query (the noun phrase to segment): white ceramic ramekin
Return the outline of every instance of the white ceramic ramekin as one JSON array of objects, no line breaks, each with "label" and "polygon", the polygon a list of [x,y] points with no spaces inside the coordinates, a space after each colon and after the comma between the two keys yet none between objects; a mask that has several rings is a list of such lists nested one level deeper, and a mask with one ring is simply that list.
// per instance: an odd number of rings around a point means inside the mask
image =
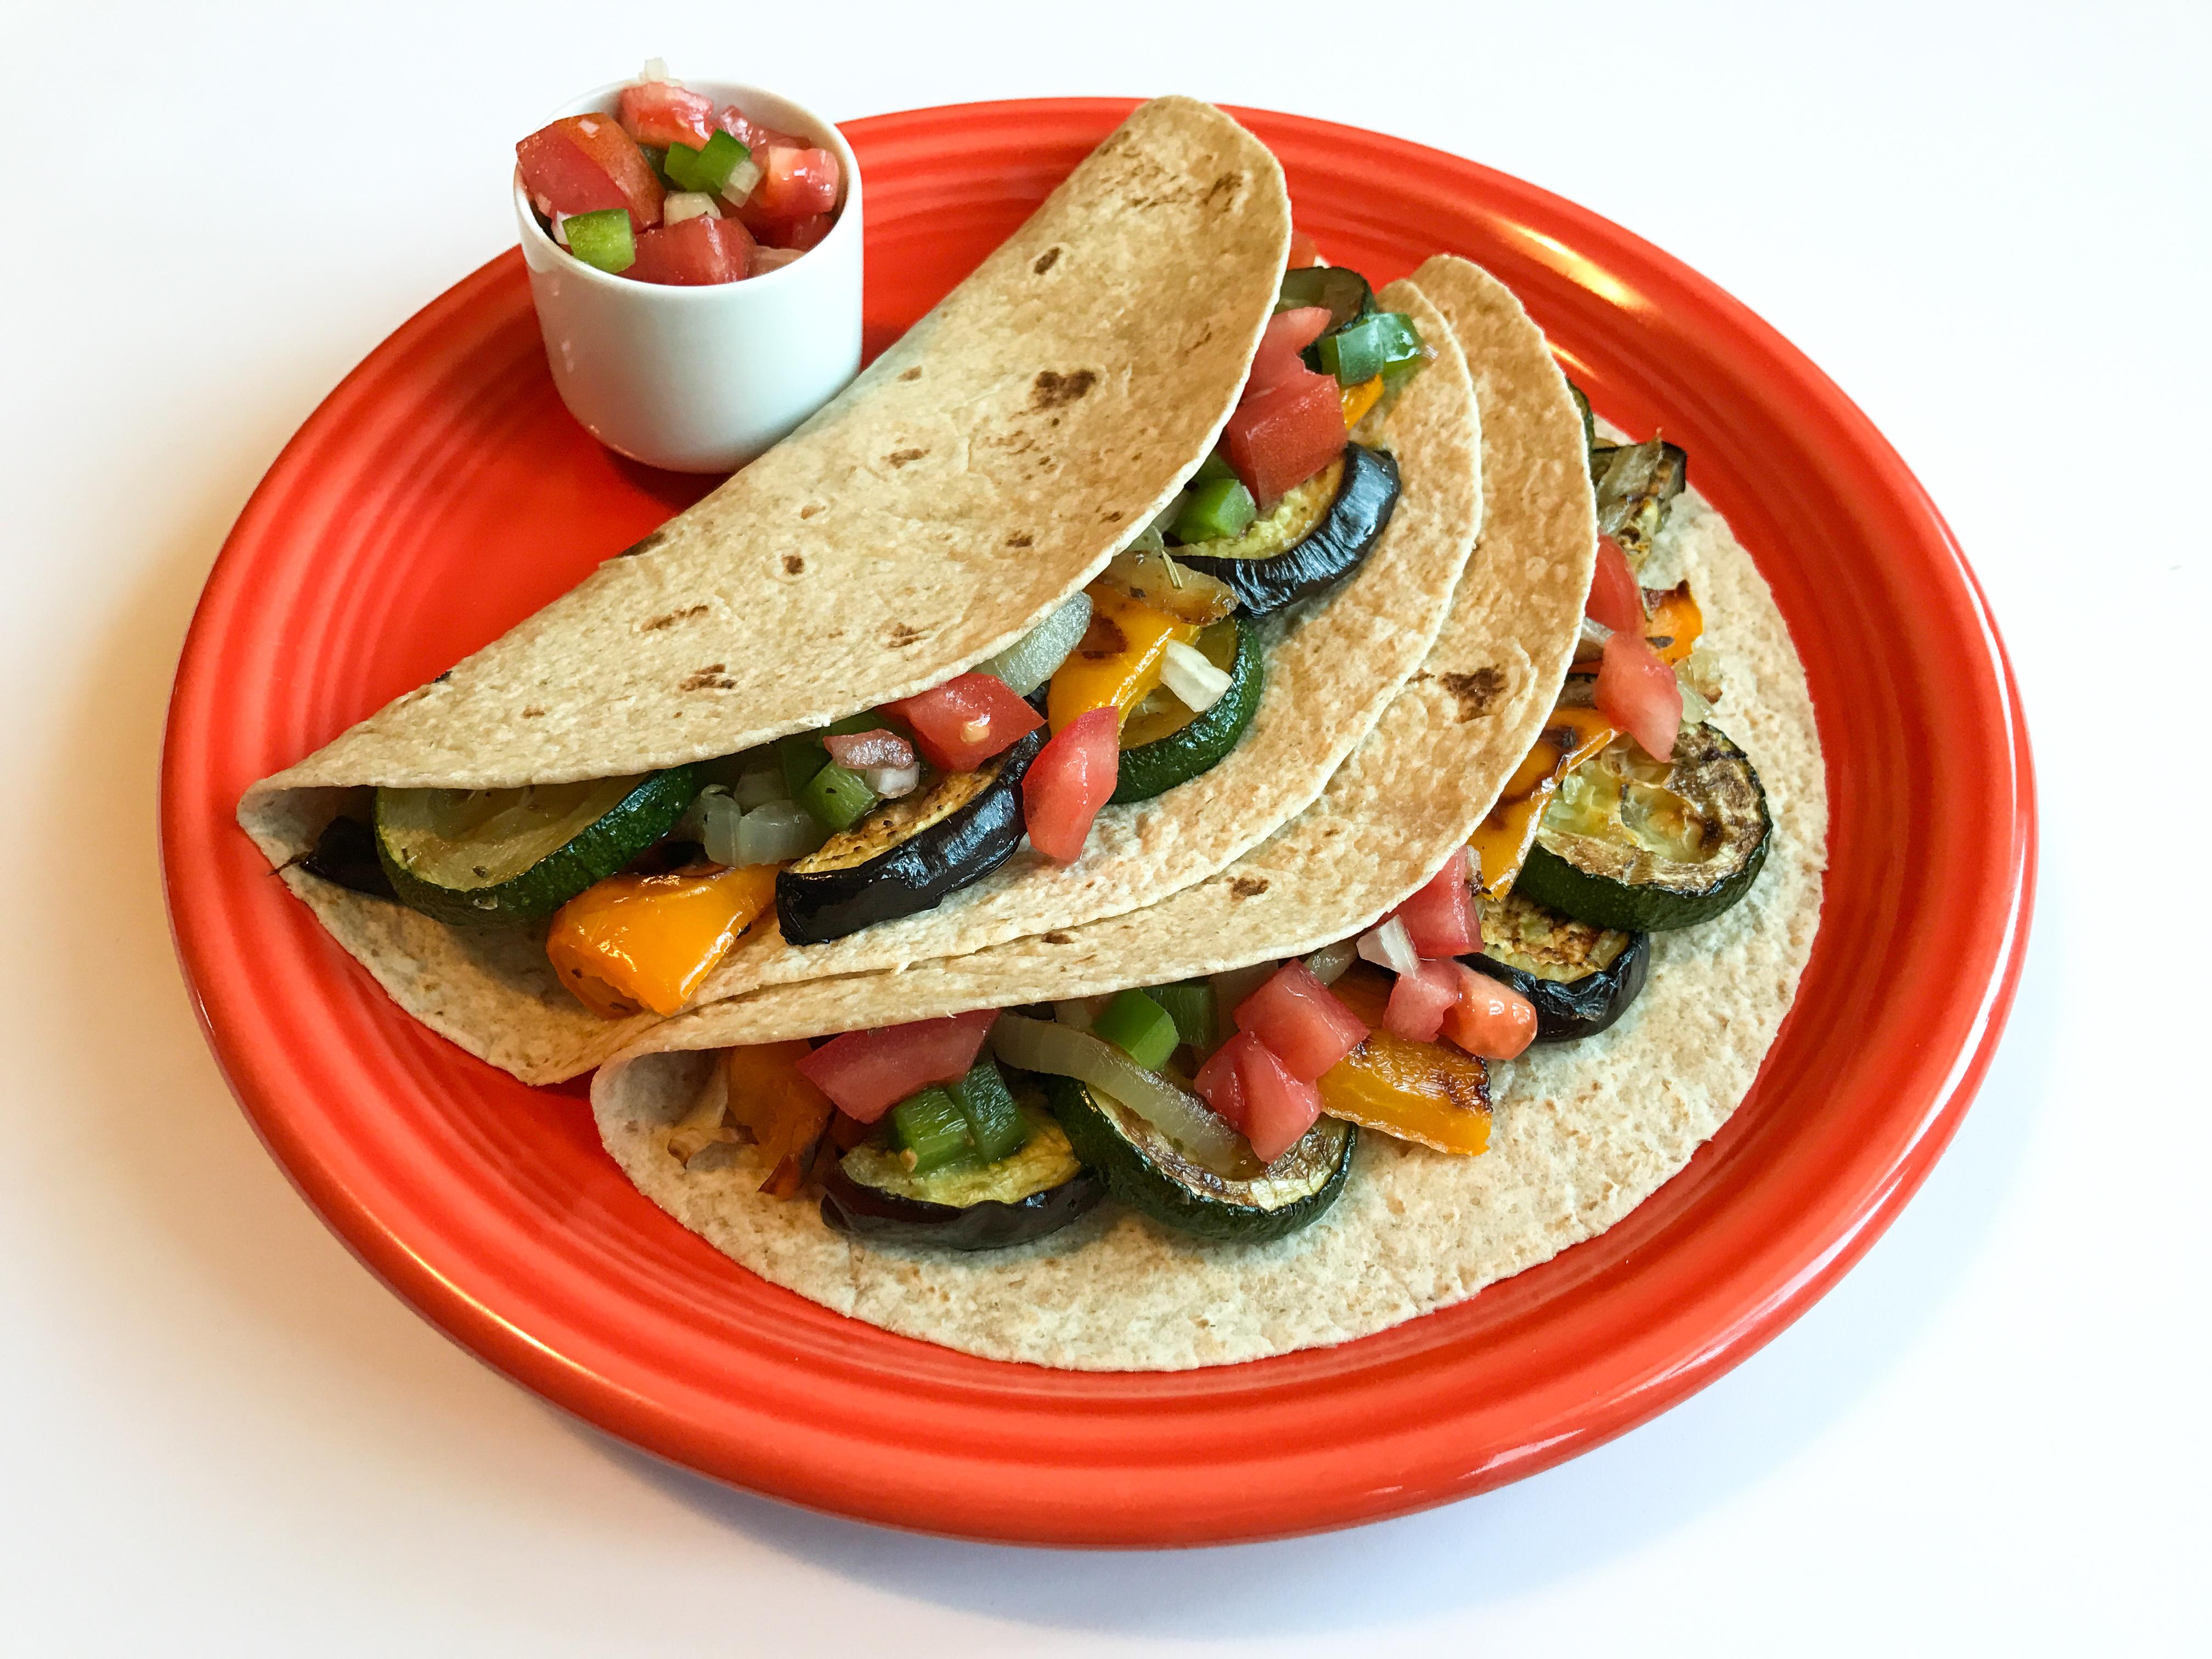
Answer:
[{"label": "white ceramic ramekin", "polygon": [[[621,453],[654,467],[691,472],[731,472],[785,436],[854,376],[860,362],[862,323],[862,187],[854,152],[832,125],[807,109],[759,88],[691,80],[684,84],[722,105],[736,103],[757,123],[801,135],[836,155],[842,174],[841,206],[835,225],[819,245],[782,269],[736,283],[698,287],[663,286],[605,273],[576,260],[540,227],[516,175],[512,191],[532,294],[556,385],[566,406],[599,441]],[[625,81],[597,88],[546,118],[613,112]]]}]

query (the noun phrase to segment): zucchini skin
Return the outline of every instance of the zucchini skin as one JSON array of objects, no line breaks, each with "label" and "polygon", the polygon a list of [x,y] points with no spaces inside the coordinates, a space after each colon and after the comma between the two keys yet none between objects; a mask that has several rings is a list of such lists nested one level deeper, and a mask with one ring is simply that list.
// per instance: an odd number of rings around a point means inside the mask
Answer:
[{"label": "zucchini skin", "polygon": [[[1318,1188],[1291,1203],[1271,1208],[1200,1192],[1183,1182],[1119,1130],[1078,1079],[1045,1074],[1040,1079],[1049,1106],[1080,1160],[1102,1176],[1109,1190],[1130,1208],[1171,1228],[1220,1242],[1256,1243],[1284,1237],[1313,1223],[1334,1204],[1347,1182],[1358,1136],[1356,1126],[1325,1116],[1307,1134],[1314,1152],[1331,1157],[1329,1141],[1337,1138],[1329,1173]],[[1243,1185],[1215,1178],[1225,1190]]]},{"label": "zucchini skin", "polygon": [[1530,1000],[1538,1016],[1536,1042],[1562,1042],[1596,1035],[1614,1024],[1644,988],[1650,971],[1650,935],[1637,931],[1629,944],[1608,967],[1568,982],[1548,979],[1478,952],[1458,957],[1463,964],[1510,986]]},{"label": "zucchini skin", "polygon": [[1234,618],[1238,641],[1230,671],[1231,684],[1212,707],[1168,736],[1120,753],[1117,786],[1109,800],[1114,804],[1128,804],[1152,799],[1199,775],[1219,762],[1241,738],[1256,711],[1265,684],[1265,650],[1254,629],[1241,615]]},{"label": "zucchini skin", "polygon": [[832,1230],[874,1242],[968,1251],[1004,1249],[1035,1241],[1067,1226],[1093,1207],[1107,1192],[1106,1183],[1088,1167],[1070,1179],[1012,1202],[989,1200],[959,1207],[889,1193],[854,1181],[834,1161],[822,1179],[821,1217]]},{"label": "zucchini skin", "polygon": [[1006,751],[996,776],[987,788],[951,816],[922,830],[884,854],[848,868],[799,874],[786,869],[776,878],[775,900],[779,925],[785,940],[794,945],[825,944],[880,922],[933,908],[951,893],[973,883],[999,866],[1017,849],[1026,830],[1020,782],[1048,736],[1042,728],[1029,733]]},{"label": "zucchini skin", "polygon": [[[550,915],[597,882],[617,872],[675,827],[700,791],[696,769],[687,764],[649,775],[611,810],[550,854],[507,882],[477,889],[451,890],[418,878],[393,857],[379,834],[376,850],[395,896],[405,905],[453,927],[476,927],[539,920]],[[385,791],[378,790],[380,811]]]},{"label": "zucchini skin", "polygon": [[1349,441],[1345,450],[1343,478],[1328,511],[1308,535],[1282,552],[1268,558],[1215,558],[1188,547],[1173,550],[1179,562],[1216,577],[1235,591],[1248,617],[1262,617],[1325,591],[1352,572],[1371,552],[1393,517],[1401,493],[1397,462],[1388,452]]}]

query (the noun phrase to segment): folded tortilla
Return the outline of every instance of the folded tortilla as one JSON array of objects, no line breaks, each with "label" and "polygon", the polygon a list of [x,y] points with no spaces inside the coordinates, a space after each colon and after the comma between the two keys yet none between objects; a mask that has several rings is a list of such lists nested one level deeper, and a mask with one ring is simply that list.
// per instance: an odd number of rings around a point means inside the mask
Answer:
[{"label": "folded tortilla", "polygon": [[[1273,307],[1290,239],[1289,207],[1279,166],[1257,140],[1209,105],[1172,97],[1143,106],[1061,185],[1024,226],[837,399],[727,483],[501,638],[246,794],[240,822],[326,927],[407,1011],[471,1051],[533,1082],[573,1075],[618,1048],[646,1023],[601,1021],[561,989],[542,953],[542,930],[455,931],[396,905],[338,889],[293,867],[350,791],[367,785],[491,788],[628,775],[732,753],[932,686],[1018,639],[1092,577],[1178,490],[1222,431]],[[1179,839],[1171,822],[1148,831],[1153,847]]]},{"label": "folded tortilla", "polygon": [[1254,1358],[1357,1338],[1459,1300],[1611,1225],[1679,1170],[1743,1099],[1796,990],[1818,922],[1827,814],[1820,749],[1802,670],[1764,581],[1719,517],[1692,491],[1677,500],[1656,556],[1686,573],[1705,611],[1709,647],[1725,688],[1717,718],[1750,752],[1767,790],[1775,830],[1765,869],[1751,896],[1711,925],[1656,938],[1649,988],[1610,1031],[1492,1066],[1496,1119],[1488,1152],[1463,1158],[1364,1133],[1344,1196],[1313,1226],[1266,1245],[1218,1244],[1170,1231],[1109,1203],[1057,1235],[1012,1250],[966,1256],[860,1243],[827,1229],[812,1204],[764,1198],[755,1148],[713,1170],[687,1170],[665,1150],[669,1130],[708,1089],[719,1048],[1158,982],[1301,952],[1350,935],[1393,906],[1463,843],[1539,732],[1564,678],[1594,564],[1595,523],[1580,422],[1540,334],[1504,289],[1462,259],[1431,259],[1413,278],[1451,320],[1474,374],[1483,419],[1487,527],[1430,659],[1312,809],[1224,872],[1139,913],[911,970],[777,988],[680,1015],[600,1070],[592,1094],[602,1141],[640,1189],[684,1224],[769,1280],[882,1328],[979,1355],[1081,1370],[1170,1370]]}]

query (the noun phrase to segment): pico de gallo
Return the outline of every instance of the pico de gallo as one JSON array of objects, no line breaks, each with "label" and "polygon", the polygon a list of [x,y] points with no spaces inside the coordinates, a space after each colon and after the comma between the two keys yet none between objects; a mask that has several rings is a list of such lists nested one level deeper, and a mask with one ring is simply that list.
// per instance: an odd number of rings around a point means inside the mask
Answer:
[{"label": "pico de gallo", "polygon": [[1689,585],[1644,586],[1653,541],[1683,480],[1686,458],[1674,445],[1600,443],[1583,404],[1602,546],[1578,656],[1540,737],[1480,828],[1422,887],[1362,933],[1301,957],[1097,996],[726,1051],[717,1088],[668,1134],[667,1153],[686,1167],[730,1156],[748,1138],[763,1146],[764,1191],[783,1198],[816,1192],[828,1226],[877,1241],[972,1250],[1027,1243],[1064,1227],[1109,1194],[1159,1224],[1213,1239],[1251,1243],[1282,1237],[1323,1214],[1349,1180],[1358,1133],[1376,1132],[1454,1156],[1481,1156],[1492,1132],[1491,1068],[1540,1044],[1591,1038],[1623,1018],[1648,981],[1651,933],[1710,922],[1742,898],[1762,866],[1771,832],[1764,793],[1746,756],[1710,720],[1719,690]]},{"label": "pico de gallo", "polygon": [[524,138],[516,146],[518,176],[546,233],[580,262],[608,273],[665,285],[713,285],[759,276],[788,264],[820,243],[837,220],[842,180],[836,153],[805,138],[757,122],[737,104],[720,105],[671,77],[658,58],[620,93],[616,113],[563,117]]},{"label": "pico de gallo", "polygon": [[[771,912],[787,943],[819,945],[931,908],[999,867],[1024,843],[1060,866],[1079,859],[1103,807],[1151,799],[1205,773],[1235,749],[1256,714],[1267,674],[1262,618],[1334,589],[1371,554],[1399,497],[1397,464],[1382,441],[1382,417],[1431,355],[1408,316],[1381,308],[1366,279],[1347,269],[1310,263],[1285,271],[1279,301],[1220,444],[1183,489],[1085,591],[994,658],[926,691],[744,753],[638,776],[494,791],[378,788],[367,817],[334,818],[304,867],[458,926],[547,924],[546,953],[564,987],[606,1018],[679,1012],[742,936]],[[554,124],[611,158],[591,188],[638,191],[617,219],[647,203],[692,122],[742,120],[652,75],[623,92],[621,123]],[[648,167],[635,158],[665,138],[665,153]],[[744,228],[738,216],[690,222]]]}]

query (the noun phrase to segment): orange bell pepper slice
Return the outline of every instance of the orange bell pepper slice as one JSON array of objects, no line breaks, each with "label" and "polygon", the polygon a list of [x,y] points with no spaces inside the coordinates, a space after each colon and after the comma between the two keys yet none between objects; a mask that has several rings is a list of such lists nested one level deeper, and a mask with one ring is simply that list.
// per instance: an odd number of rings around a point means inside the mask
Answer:
[{"label": "orange bell pepper slice", "polygon": [[1397,1036],[1382,1024],[1389,990],[1388,975],[1366,963],[1356,962],[1330,988],[1371,1030],[1367,1040],[1316,1080],[1324,1113],[1448,1153],[1473,1156],[1486,1152],[1492,1125],[1487,1068],[1484,1061],[1443,1042],[1417,1042]]},{"label": "orange bell pepper slice", "polygon": [[1688,656],[1703,630],[1702,612],[1686,580],[1670,591],[1644,590],[1648,617],[1644,630],[1646,640],[1662,662],[1674,665]]},{"label": "orange bell pepper slice", "polygon": [[798,1192],[822,1148],[834,1108],[827,1097],[797,1069],[811,1048],[804,1039],[730,1048],[725,1057],[728,1119],[750,1130],[770,1166],[760,1190],[776,1197],[791,1197]]},{"label": "orange bell pepper slice", "polygon": [[1055,734],[1084,714],[1102,707],[1117,708],[1125,721],[1131,709],[1158,685],[1169,642],[1194,643],[1202,629],[1144,604],[1101,582],[1087,589],[1094,607],[1089,628],[1073,652],[1051,678],[1047,715]]},{"label": "orange bell pepper slice", "polygon": [[772,904],[778,866],[766,865],[729,869],[709,866],[659,874],[618,874],[597,883],[556,912],[548,936],[546,951],[563,982],[592,1011],[608,1018],[627,1017],[647,1008],[665,1017],[679,1012],[740,934]]},{"label": "orange bell pepper slice", "polygon": [[1619,730],[1594,708],[1555,708],[1537,741],[1469,842],[1477,884],[1486,896],[1500,897],[1510,890],[1533,842],[1541,813],[1565,776],[1619,736]]}]

